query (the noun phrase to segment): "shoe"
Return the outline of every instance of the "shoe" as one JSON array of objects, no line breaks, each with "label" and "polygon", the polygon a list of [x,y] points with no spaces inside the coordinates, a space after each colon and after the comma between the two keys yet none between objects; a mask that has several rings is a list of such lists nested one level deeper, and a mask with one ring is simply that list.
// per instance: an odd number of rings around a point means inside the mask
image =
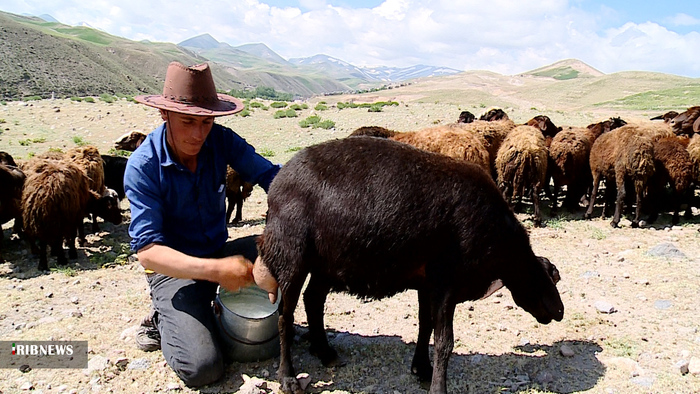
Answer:
[{"label": "shoe", "polygon": [[137,332],[135,338],[138,349],[145,352],[155,351],[161,349],[161,337],[156,326],[157,312],[153,309],[150,314],[143,319]]}]

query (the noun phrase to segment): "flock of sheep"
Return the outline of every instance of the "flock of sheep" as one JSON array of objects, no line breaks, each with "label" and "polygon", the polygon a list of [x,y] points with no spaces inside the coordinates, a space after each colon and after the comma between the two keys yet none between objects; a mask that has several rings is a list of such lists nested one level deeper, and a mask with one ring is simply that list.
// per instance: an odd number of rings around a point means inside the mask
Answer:
[{"label": "flock of sheep", "polygon": [[[76,235],[81,246],[85,244],[85,236],[83,222],[86,216],[92,218],[92,231],[98,231],[97,216],[117,225],[123,222],[119,201],[123,194],[123,168],[120,176],[112,168],[115,162],[121,162],[125,166],[126,158],[106,157],[110,164],[106,164],[105,157],[93,146],[75,147],[66,152],[49,151],[34,157],[29,160],[16,162],[12,156],[5,152],[0,152],[0,182],[3,186],[0,190],[0,224],[15,219],[13,230],[28,242],[33,254],[39,255],[38,270],[48,270],[47,245],[61,266],[68,263],[63,250],[63,241],[67,244],[70,258],[78,258],[75,243]],[[0,254],[0,262],[4,261]]]},{"label": "flock of sheep", "polygon": [[[672,111],[643,122],[629,124],[620,118],[613,118],[584,127],[556,127],[547,116],[540,115],[518,126],[500,109],[489,110],[478,119],[467,111],[461,113],[456,123],[409,132],[398,132],[376,126],[358,128],[350,136],[364,135],[390,139],[412,145],[418,148],[474,163],[491,175],[509,204],[519,211],[522,198],[529,195],[534,209],[533,221],[536,226],[542,225],[540,198],[543,193],[551,202],[551,214],[557,214],[560,190],[566,185],[563,207],[572,211],[584,206],[586,219],[592,217],[601,179],[606,181],[604,215],[614,206],[612,226],[617,227],[624,207],[634,209],[633,228],[645,223],[640,218],[643,208],[648,214],[646,222],[651,223],[658,217],[660,207],[669,207],[673,214],[672,224],[678,223],[681,206],[686,205],[685,216],[690,216],[696,186],[700,184],[700,118],[700,105],[680,113]],[[14,231],[27,240],[34,253],[39,255],[39,269],[47,270],[46,245],[50,246],[59,264],[66,264],[62,243],[67,242],[71,259],[76,257],[75,236],[84,244],[83,218],[92,215],[93,231],[97,230],[96,215],[117,225],[122,219],[118,201],[124,198],[123,181],[126,158],[99,154],[96,148],[87,146],[72,149],[66,153],[48,152],[18,163],[6,152],[0,153],[0,225],[15,219]],[[242,181],[230,167],[227,176],[227,224],[236,208],[235,222],[242,220],[241,204],[251,193],[253,185]],[[134,151],[146,137],[142,132],[132,132],[115,141],[115,149]]]},{"label": "flock of sheep", "polygon": [[[75,242],[76,235],[81,246],[85,244],[84,217],[92,217],[92,232],[99,231],[97,217],[114,224],[120,224],[122,220],[121,200],[125,197],[123,181],[127,158],[119,156],[103,155],[93,146],[75,147],[66,152],[47,151],[24,161],[15,159],[5,151],[0,153],[0,225],[14,220],[13,231],[28,243],[34,255],[39,255],[38,270],[48,270],[47,245],[60,266],[68,263],[63,250],[64,240],[68,248],[69,258],[78,258]],[[227,224],[236,208],[234,223],[242,219],[241,207],[244,199],[250,196],[254,185],[242,181],[236,172],[228,168],[226,196],[229,202],[226,217]],[[145,133],[132,132],[115,141],[115,149],[133,151],[144,141]],[[1,245],[3,235],[0,231],[0,263],[4,262]]]},{"label": "flock of sheep", "polygon": [[584,218],[591,218],[602,179],[606,182],[604,215],[614,206],[614,213],[611,225],[617,227],[624,207],[635,210],[631,226],[637,227],[645,222],[639,218],[643,209],[649,213],[646,222],[651,223],[657,219],[660,207],[670,207],[669,211],[673,211],[673,224],[678,224],[681,205],[686,205],[685,217],[691,217],[695,186],[700,185],[700,135],[700,105],[680,113],[672,111],[646,121],[629,124],[617,117],[583,127],[556,127],[548,116],[538,115],[523,125],[517,125],[500,109],[489,110],[478,119],[467,111],[461,113],[456,123],[409,132],[398,132],[375,126],[357,128],[350,136],[371,136],[391,139],[409,144],[418,148],[474,163],[490,173],[508,202],[518,210],[523,197],[529,194],[534,208],[533,221],[536,226],[543,225],[539,199],[543,193],[551,202],[551,214],[558,211],[558,198],[561,188],[566,185],[563,207],[574,212],[582,205],[586,208]]}]

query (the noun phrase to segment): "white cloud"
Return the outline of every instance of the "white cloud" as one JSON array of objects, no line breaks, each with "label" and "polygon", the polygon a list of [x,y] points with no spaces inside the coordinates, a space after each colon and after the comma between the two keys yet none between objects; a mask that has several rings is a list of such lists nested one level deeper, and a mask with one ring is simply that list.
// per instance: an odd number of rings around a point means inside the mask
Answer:
[{"label": "white cloud", "polygon": [[670,24],[674,26],[696,26],[700,25],[700,19],[694,17],[683,13],[679,13],[669,18],[668,17],[666,21]]},{"label": "white cloud", "polygon": [[669,30],[672,26],[697,26],[700,21],[694,17],[680,13],[658,23],[621,23],[605,31],[602,26],[610,26],[611,14],[616,21],[622,13],[603,4],[595,13],[583,11],[575,0],[545,0],[541,1],[493,0],[486,2],[478,0],[386,0],[374,9],[330,5],[326,0],[299,0],[300,6],[271,7],[260,0],[246,0],[224,4],[211,0],[201,0],[196,7],[184,0],[123,0],[117,3],[104,0],[85,2],[74,0],[12,1],[1,9],[16,13],[49,14],[68,25],[83,22],[117,35],[136,40],[166,41],[176,43],[207,32],[218,40],[235,46],[248,43],[264,43],[283,57],[305,57],[323,53],[360,66],[405,66],[424,64],[462,69],[486,69],[506,74],[514,74],[567,58],[577,58],[604,72],[628,70],[648,70],[700,77],[700,68],[695,55],[700,43],[698,31],[682,34]]}]

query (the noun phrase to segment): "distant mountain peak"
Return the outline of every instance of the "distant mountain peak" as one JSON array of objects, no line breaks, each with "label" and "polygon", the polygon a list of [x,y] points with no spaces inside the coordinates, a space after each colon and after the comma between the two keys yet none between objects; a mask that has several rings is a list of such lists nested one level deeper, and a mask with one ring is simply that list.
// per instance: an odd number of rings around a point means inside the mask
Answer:
[{"label": "distant mountain peak", "polygon": [[276,53],[266,45],[262,43],[252,43],[250,44],[246,44],[235,47],[234,48],[245,52],[259,57],[266,60],[278,63],[286,64],[288,62]]},{"label": "distant mountain peak", "polygon": [[547,66],[541,67],[521,74],[542,77],[547,77],[560,80],[579,78],[597,77],[606,75],[600,71],[577,59],[564,59]]},{"label": "distant mountain peak", "polygon": [[221,44],[209,34],[207,33],[188,39],[177,44],[178,46],[195,48],[202,49],[209,49],[218,48]]},{"label": "distant mountain peak", "polygon": [[48,14],[43,14],[38,17],[40,18],[47,22],[50,22],[59,23],[59,21],[55,19],[55,18]]}]

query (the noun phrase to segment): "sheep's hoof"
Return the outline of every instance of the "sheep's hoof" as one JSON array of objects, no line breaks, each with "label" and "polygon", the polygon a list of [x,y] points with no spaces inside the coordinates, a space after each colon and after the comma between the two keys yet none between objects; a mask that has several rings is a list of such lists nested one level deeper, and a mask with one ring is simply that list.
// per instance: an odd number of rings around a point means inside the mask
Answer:
[{"label": "sheep's hoof", "polygon": [[[618,226],[618,222],[613,221],[610,223],[611,227],[616,228],[620,227]],[[634,228],[634,225],[633,226]]]},{"label": "sheep's hoof", "polygon": [[634,228],[639,228],[640,226],[640,222],[634,221],[631,222],[631,227]]},{"label": "sheep's hoof", "polygon": [[432,378],[433,369],[429,362],[426,364],[417,364],[412,366],[411,371],[412,374],[418,377],[419,381],[424,382],[431,382]]},{"label": "sheep's hoof", "polygon": [[281,379],[281,389],[283,393],[288,394],[300,394],[305,393],[301,386],[298,380],[294,377],[285,377]]}]

